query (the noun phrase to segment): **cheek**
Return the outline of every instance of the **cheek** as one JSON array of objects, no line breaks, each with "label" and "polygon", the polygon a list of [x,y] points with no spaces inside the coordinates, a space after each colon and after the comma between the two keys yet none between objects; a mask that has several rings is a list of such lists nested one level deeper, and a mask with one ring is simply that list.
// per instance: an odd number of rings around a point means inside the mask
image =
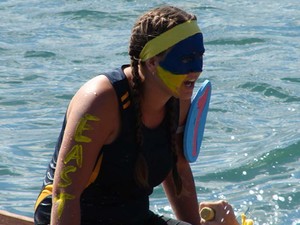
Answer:
[{"label": "cheek", "polygon": [[162,67],[158,66],[157,71],[158,69],[158,75],[159,77],[163,82],[172,92],[177,93],[179,88],[187,77],[187,75],[175,75],[171,73],[170,72],[163,69]]}]

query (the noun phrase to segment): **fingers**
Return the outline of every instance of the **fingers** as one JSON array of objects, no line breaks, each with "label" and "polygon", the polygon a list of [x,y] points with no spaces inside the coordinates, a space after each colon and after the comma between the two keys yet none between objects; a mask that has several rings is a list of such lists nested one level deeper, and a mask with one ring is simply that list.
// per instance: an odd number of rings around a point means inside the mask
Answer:
[{"label": "fingers", "polygon": [[200,210],[205,207],[209,207],[213,209],[223,207],[223,208],[229,205],[229,203],[227,201],[223,200],[218,200],[220,201],[208,202],[202,202],[199,204],[199,208]]}]

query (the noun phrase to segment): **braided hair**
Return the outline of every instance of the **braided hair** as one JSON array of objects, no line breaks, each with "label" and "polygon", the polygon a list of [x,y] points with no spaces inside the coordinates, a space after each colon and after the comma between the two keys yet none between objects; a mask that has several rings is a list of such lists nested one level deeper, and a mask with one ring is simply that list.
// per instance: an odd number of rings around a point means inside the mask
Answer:
[{"label": "braided hair", "polygon": [[[138,184],[145,188],[149,188],[148,179],[148,170],[146,161],[141,150],[143,142],[142,125],[141,99],[142,93],[142,81],[139,72],[139,64],[143,65],[143,62],[139,58],[140,53],[147,42],[177,25],[185,22],[189,20],[196,20],[196,16],[189,14],[178,8],[171,6],[162,6],[150,11],[139,18],[133,27],[129,47],[129,54],[131,62],[130,64],[132,71],[133,78],[132,82],[133,82],[132,90],[134,103],[137,117],[136,122],[136,138],[139,149],[135,169],[135,176]],[[173,166],[172,173],[177,195],[181,194],[182,188],[182,182],[177,169],[177,162],[176,135],[177,124],[176,107],[176,100],[173,96],[166,104],[166,117],[169,130],[170,143],[173,159]]]}]

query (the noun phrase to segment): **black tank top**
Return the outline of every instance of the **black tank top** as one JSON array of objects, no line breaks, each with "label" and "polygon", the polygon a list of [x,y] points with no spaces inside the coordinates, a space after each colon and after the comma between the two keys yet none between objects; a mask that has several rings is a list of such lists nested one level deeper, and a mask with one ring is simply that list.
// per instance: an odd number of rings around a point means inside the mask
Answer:
[{"label": "black tank top", "polygon": [[[165,118],[162,123],[155,129],[149,129],[143,125],[142,131],[143,133],[143,144],[142,151],[148,165],[150,189],[141,188],[136,182],[134,176],[134,170],[138,149],[135,134],[136,118],[128,81],[121,67],[109,73],[105,73],[115,89],[118,98],[121,120],[121,130],[118,136],[114,142],[108,145],[104,145],[100,152],[98,159],[101,160],[100,169],[92,183],[90,183],[81,195],[81,214],[82,224],[143,224],[142,221],[146,219],[149,211],[149,195],[153,192],[153,188],[161,183],[166,177],[172,168],[173,162],[170,146],[169,132]],[[49,165],[46,176],[44,181],[44,185],[53,183],[53,180],[57,158],[61,143],[66,121],[65,119],[55,150],[53,157]]]}]

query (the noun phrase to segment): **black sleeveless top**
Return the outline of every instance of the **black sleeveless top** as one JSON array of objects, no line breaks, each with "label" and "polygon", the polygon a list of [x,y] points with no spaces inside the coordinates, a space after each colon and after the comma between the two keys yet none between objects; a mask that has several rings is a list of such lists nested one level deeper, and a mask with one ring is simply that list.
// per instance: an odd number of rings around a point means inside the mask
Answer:
[{"label": "black sleeveless top", "polygon": [[[142,151],[147,163],[149,174],[149,180],[150,188],[146,189],[140,187],[136,182],[134,176],[134,171],[138,150],[135,134],[136,126],[136,116],[131,96],[129,84],[127,79],[121,67],[109,73],[105,73],[115,89],[118,98],[121,120],[121,130],[115,141],[108,145],[104,145],[99,154],[99,161],[101,157],[100,168],[95,179],[84,191],[81,196],[81,224],[131,224],[138,223],[143,224],[142,221],[146,220],[149,210],[149,195],[153,192],[153,188],[161,183],[166,177],[172,168],[173,162],[170,146],[169,130],[166,119],[155,129],[149,129],[143,125],[142,131],[143,133],[143,142]],[[53,183],[56,161],[66,123],[65,119],[59,139],[56,146],[52,161],[50,162],[44,182],[44,186]]]}]

